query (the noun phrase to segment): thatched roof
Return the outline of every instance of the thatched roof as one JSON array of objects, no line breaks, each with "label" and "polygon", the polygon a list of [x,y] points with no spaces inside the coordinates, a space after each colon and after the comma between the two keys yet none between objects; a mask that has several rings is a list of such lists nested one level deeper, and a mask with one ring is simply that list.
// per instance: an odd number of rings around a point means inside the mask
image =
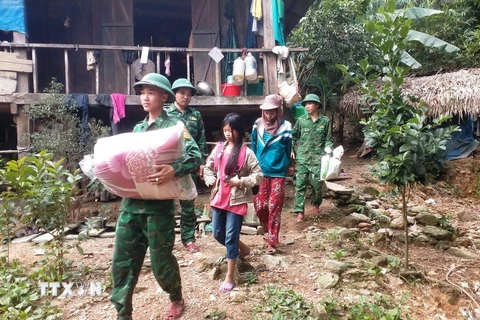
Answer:
[{"label": "thatched roof", "polygon": [[[428,115],[435,117],[441,114],[464,116],[470,114],[474,116],[480,115],[480,68],[476,68],[447,73],[421,77],[409,77],[405,78],[401,93],[405,96],[414,96],[425,102],[428,108]],[[344,111],[349,114],[361,116],[362,114],[361,96],[358,87],[352,87],[341,99],[339,105],[340,110]]]}]

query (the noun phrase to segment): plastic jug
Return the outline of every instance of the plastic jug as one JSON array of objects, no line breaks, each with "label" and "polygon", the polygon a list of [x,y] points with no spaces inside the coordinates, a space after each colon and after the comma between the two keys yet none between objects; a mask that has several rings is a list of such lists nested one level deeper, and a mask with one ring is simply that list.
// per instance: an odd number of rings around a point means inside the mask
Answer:
[{"label": "plastic jug", "polygon": [[257,66],[255,57],[249,52],[245,58],[245,78],[249,81],[253,81],[257,79]]},{"label": "plastic jug", "polygon": [[232,74],[233,76],[233,80],[234,84],[239,86],[243,85],[244,78],[245,76],[245,61],[240,57],[239,57],[234,61]]}]

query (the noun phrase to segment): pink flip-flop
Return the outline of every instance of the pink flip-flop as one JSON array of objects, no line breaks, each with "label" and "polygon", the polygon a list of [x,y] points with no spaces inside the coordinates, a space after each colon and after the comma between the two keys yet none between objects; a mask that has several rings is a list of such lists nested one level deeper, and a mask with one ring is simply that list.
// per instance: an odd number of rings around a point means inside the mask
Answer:
[{"label": "pink flip-flop", "polygon": [[223,293],[227,293],[233,290],[233,289],[236,285],[236,282],[230,283],[223,282],[219,289],[220,292]]},{"label": "pink flip-flop", "polygon": [[267,248],[265,253],[268,255],[273,255],[277,253],[277,251],[275,247],[269,245]]}]

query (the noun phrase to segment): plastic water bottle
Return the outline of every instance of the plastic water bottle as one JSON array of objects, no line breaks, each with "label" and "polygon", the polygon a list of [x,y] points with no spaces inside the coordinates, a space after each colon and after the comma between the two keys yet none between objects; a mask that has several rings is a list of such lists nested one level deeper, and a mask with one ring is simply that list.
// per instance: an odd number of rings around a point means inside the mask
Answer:
[{"label": "plastic water bottle", "polygon": [[233,81],[235,85],[240,86],[243,84],[245,73],[245,61],[240,57],[239,57],[234,61],[232,74],[233,76]]},{"label": "plastic water bottle", "polygon": [[245,58],[245,77],[247,81],[255,81],[257,78],[257,66],[255,57],[249,52]]}]

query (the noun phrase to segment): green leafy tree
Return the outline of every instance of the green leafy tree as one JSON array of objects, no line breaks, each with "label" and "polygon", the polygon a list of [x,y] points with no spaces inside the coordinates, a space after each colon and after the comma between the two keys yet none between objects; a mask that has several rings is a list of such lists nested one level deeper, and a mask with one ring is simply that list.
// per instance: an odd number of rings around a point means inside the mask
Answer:
[{"label": "green leafy tree", "polygon": [[368,144],[376,150],[379,160],[378,165],[372,168],[381,181],[396,187],[402,196],[402,207],[405,236],[405,268],[408,268],[408,231],[406,198],[408,186],[417,182],[424,183],[429,175],[436,173],[432,169],[441,165],[445,158],[443,152],[447,141],[456,127],[446,127],[441,125],[451,118],[444,116],[428,121],[426,114],[427,109],[424,103],[413,97],[403,97],[401,88],[404,78],[411,68],[404,64],[404,58],[409,42],[413,41],[410,37],[412,22],[406,10],[401,13],[395,10],[395,0],[390,0],[378,9],[378,15],[380,19],[366,22],[365,28],[369,35],[372,46],[382,58],[381,65],[371,65],[366,58],[359,62],[360,73],[348,73],[348,68],[342,64],[338,66],[347,76],[351,76],[354,82],[358,84],[366,104],[371,110],[371,116],[367,119],[363,119],[365,138]]},{"label": "green leafy tree", "polygon": [[[412,42],[408,45],[410,53],[423,68],[414,71],[421,74],[429,74],[442,69],[447,70],[470,67],[478,67],[480,62],[480,57],[478,49],[479,36],[477,31],[478,29],[479,6],[470,0],[452,0],[448,1],[440,0],[403,0],[395,2],[397,9],[403,9],[411,7],[418,7],[415,9],[428,8],[443,12],[440,14],[433,14],[426,16],[420,11],[422,19],[415,19],[416,17],[413,10],[407,12],[407,16],[413,18],[412,29],[424,32],[423,39],[433,36],[462,49],[453,55],[446,50],[432,50],[431,46],[426,46],[421,43]],[[367,16],[374,19],[378,8],[385,4],[386,0],[372,0],[367,10]]]},{"label": "green leafy tree", "polygon": [[[308,47],[310,52],[294,54],[298,77],[302,92],[329,93],[331,88],[337,93],[341,93],[340,88],[346,89],[339,82],[341,75],[334,67],[335,63],[347,65],[351,70],[355,70],[360,59],[367,57],[372,64],[382,60],[377,51],[373,49],[365,34],[364,20],[378,20],[377,9],[385,4],[387,0],[324,0],[315,2],[289,36],[287,45],[294,46]],[[478,66],[480,59],[479,45],[480,33],[477,28],[480,6],[470,0],[397,0],[396,4],[397,14],[402,14],[404,8],[409,8],[406,13],[407,17],[414,19],[409,37],[410,41],[403,57],[406,64],[417,68],[422,65],[422,69],[415,69],[416,73],[430,73],[436,70]],[[328,72],[318,72],[323,66]],[[330,103],[334,106],[335,98]]]},{"label": "green leafy tree", "polygon": [[[309,48],[309,53],[297,53],[292,55],[295,63],[300,89],[303,94],[313,93],[318,94],[322,102],[324,113],[329,113],[332,118],[331,124],[333,127],[335,117],[338,113],[338,97],[346,87],[341,84],[342,73],[336,68],[334,64],[344,64],[354,68],[359,60],[369,54],[369,49],[366,39],[362,20],[369,1],[363,0],[324,0],[315,2],[290,35],[286,42],[291,47],[304,47]],[[345,116],[340,114],[338,127],[340,135],[338,140],[343,141],[343,125]]]},{"label": "green leafy tree", "polygon": [[47,276],[46,281],[64,281],[68,276],[65,272],[71,264],[64,257],[69,247],[64,244],[65,237],[64,228],[67,222],[67,217],[70,210],[72,196],[76,193],[75,185],[82,178],[77,169],[72,173],[63,165],[64,159],[54,161],[54,155],[45,151],[41,152],[34,156],[25,156],[18,160],[12,160],[6,163],[5,168],[0,170],[0,184],[9,185],[8,190],[1,193],[2,202],[1,206],[3,212],[6,216],[4,223],[11,223],[12,215],[18,212],[23,223],[35,225],[46,230],[52,231],[53,239],[46,247],[46,252],[42,267],[44,272]]},{"label": "green leafy tree", "polygon": [[41,102],[29,106],[27,113],[30,119],[34,121],[36,129],[30,136],[31,142],[31,146],[34,152],[39,152],[42,150],[47,150],[55,155],[56,159],[65,158],[65,164],[70,170],[74,170],[84,155],[92,153],[94,145],[99,138],[110,135],[110,129],[94,118],[89,119],[86,129],[82,127],[80,119],[74,107],[67,105],[65,94],[62,94],[63,85],[57,82],[54,78],[45,90],[45,94]]}]

